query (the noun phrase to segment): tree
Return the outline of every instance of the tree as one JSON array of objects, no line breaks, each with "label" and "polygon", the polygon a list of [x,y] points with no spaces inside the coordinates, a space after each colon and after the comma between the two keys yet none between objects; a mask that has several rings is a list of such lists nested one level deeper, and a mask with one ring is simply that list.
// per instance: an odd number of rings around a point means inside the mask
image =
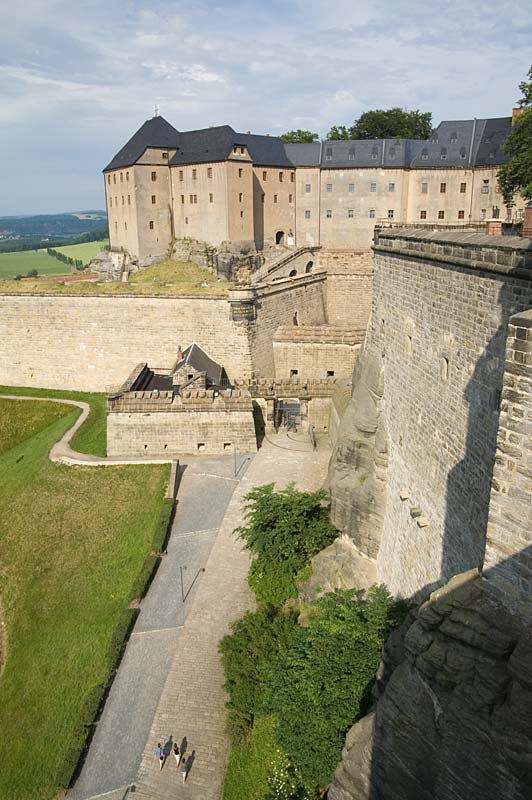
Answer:
[{"label": "tree", "polygon": [[513,197],[518,192],[527,201],[532,201],[532,65],[527,74],[529,80],[522,82],[518,85],[523,95],[517,104],[522,110],[503,146],[503,147],[510,160],[498,171],[498,178],[506,206],[512,206],[514,202]]},{"label": "tree", "polygon": [[299,129],[295,130],[289,131],[279,136],[283,141],[287,143],[310,143],[318,141],[318,135],[319,134],[304,130]]},{"label": "tree", "polygon": [[328,135],[328,139],[369,139],[392,138],[426,139],[430,137],[432,129],[432,112],[408,111],[397,107],[386,110],[378,109],[365,112],[357,119],[351,127],[341,126],[333,126]]}]

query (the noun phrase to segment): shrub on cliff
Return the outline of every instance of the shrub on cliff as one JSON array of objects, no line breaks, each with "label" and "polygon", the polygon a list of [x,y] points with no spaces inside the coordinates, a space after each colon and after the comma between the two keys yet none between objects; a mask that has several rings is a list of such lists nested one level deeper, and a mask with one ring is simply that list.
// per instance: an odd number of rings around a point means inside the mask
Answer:
[{"label": "shrub on cliff", "polygon": [[259,602],[280,606],[286,599],[297,596],[296,583],[297,576],[315,554],[327,546],[335,539],[337,532],[329,523],[327,511],[323,504],[327,495],[324,491],[310,492],[297,491],[292,485],[279,492],[274,492],[274,483],[253,489],[246,497],[246,525],[237,529],[237,533],[246,546],[256,557],[249,572],[248,581]]},{"label": "shrub on cliff", "polygon": [[353,723],[368,711],[370,696],[385,639],[402,618],[403,610],[395,605],[384,586],[370,588],[366,600],[356,600],[356,590],[328,594],[312,604],[313,615],[308,627],[296,629],[289,646],[273,654],[269,662],[262,667],[261,681],[263,685],[262,696],[257,708],[260,713],[271,715],[277,720],[276,734],[279,744],[300,773],[304,782],[325,787],[340,759],[346,732]]}]

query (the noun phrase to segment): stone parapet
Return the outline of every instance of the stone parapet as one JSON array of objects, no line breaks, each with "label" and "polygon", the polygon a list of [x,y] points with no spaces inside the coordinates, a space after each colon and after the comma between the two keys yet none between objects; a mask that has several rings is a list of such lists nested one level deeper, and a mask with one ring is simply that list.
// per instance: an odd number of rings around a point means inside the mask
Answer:
[{"label": "stone parapet", "polygon": [[166,412],[179,413],[193,411],[215,412],[224,411],[248,411],[252,408],[250,392],[240,388],[219,390],[207,389],[184,389],[179,394],[171,391],[161,391],[157,390],[125,392],[117,396],[109,396],[107,406],[109,413],[125,412],[136,413],[149,413]]},{"label": "stone parapet", "polygon": [[280,398],[293,397],[303,399],[310,399],[320,397],[331,397],[336,387],[336,378],[330,378],[319,380],[298,380],[297,378],[271,381],[263,378],[258,378],[247,381],[239,381],[235,384],[238,389],[248,391],[251,397],[272,398]]},{"label": "stone parapet", "polygon": [[442,262],[451,266],[467,267],[473,269],[518,276],[531,279],[532,275],[532,240],[515,236],[495,237],[474,232],[454,231],[434,231],[419,229],[402,228],[398,229],[376,231],[375,236],[374,252],[395,253],[416,259]]},{"label": "stone parapet", "polygon": [[273,342],[308,343],[339,344],[352,345],[360,344],[363,340],[365,335],[365,329],[359,329],[336,326],[290,326],[284,325],[278,327],[274,335]]}]

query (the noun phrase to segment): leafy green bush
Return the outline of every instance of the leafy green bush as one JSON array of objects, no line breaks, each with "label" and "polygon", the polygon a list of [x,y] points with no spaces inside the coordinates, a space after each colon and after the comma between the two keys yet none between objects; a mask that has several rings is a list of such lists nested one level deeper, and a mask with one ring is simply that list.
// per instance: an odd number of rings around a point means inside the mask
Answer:
[{"label": "leafy green bush", "polygon": [[153,578],[160,561],[160,558],[156,555],[152,554],[148,554],[145,559],[141,568],[132,586],[130,594],[130,601],[139,601],[145,596]]},{"label": "leafy green bush", "polygon": [[245,547],[257,556],[248,577],[250,586],[260,601],[280,605],[287,599],[297,595],[295,582],[297,575],[314,555],[333,541],[338,532],[330,525],[323,503],[327,496],[324,491],[310,492],[297,491],[292,484],[280,492],[274,492],[274,483],[253,489],[246,497],[246,524],[235,531],[245,543]]},{"label": "leafy green bush", "polygon": [[312,604],[314,613],[307,628],[298,627],[288,647],[279,651],[262,672],[264,690],[256,712],[273,715],[277,720],[277,737],[280,745],[296,768],[300,771],[304,782],[326,787],[340,758],[345,735],[349,727],[368,711],[370,700],[370,692],[380,660],[385,639],[402,617],[402,610],[396,607],[384,586],[370,588],[366,600],[356,600],[356,590],[328,594]]},{"label": "leafy green bush", "polygon": [[219,647],[226,678],[225,687],[229,695],[227,726],[228,732],[233,742],[240,741],[250,728],[261,689],[260,676],[263,667],[274,654],[284,652],[298,629],[294,611],[282,611],[270,606],[261,608],[255,613],[249,612],[232,626],[232,633],[223,637]]},{"label": "leafy green bush", "polygon": [[154,532],[152,542],[152,551],[155,553],[160,553],[164,548],[168,533],[169,528],[172,520],[172,516],[174,505],[174,500],[171,498],[165,498],[162,503],[158,520]]}]

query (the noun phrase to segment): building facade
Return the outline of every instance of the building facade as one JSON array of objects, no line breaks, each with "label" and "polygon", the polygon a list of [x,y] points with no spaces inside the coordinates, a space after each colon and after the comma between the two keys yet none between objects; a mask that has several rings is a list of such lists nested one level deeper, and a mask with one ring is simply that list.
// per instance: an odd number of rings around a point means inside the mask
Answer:
[{"label": "building facade", "polygon": [[188,237],[216,246],[224,242],[253,242],[257,250],[262,250],[265,242],[302,246],[319,246],[330,249],[365,249],[371,245],[375,224],[390,223],[440,225],[466,225],[492,218],[514,221],[522,219],[525,204],[519,197],[514,207],[505,209],[496,171],[507,159],[502,146],[512,126],[512,118],[441,122],[428,141],[402,139],[327,141],[309,144],[285,144],[279,137],[236,133],[229,125],[181,133],[158,115],[145,122],[104,170],[111,247],[126,251],[142,260],[168,253],[176,239]]}]

